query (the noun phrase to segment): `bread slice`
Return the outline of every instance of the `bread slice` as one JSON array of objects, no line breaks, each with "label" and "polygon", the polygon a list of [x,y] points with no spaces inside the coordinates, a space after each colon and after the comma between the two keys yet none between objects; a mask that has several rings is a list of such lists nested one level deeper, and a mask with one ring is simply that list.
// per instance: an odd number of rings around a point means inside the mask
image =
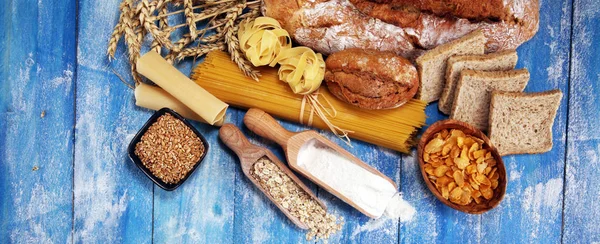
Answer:
[{"label": "bread slice", "polygon": [[500,52],[482,55],[471,55],[453,56],[448,58],[445,76],[445,86],[440,97],[438,104],[439,110],[445,114],[450,114],[452,108],[456,85],[458,81],[461,70],[499,71],[514,69],[518,60],[517,52],[514,50],[507,50]]},{"label": "bread slice", "polygon": [[481,130],[487,130],[488,126],[490,99],[491,101],[491,92],[495,90],[506,91],[513,91],[518,92],[523,91],[529,80],[529,73],[526,68],[521,70],[501,71],[481,71],[463,70],[460,76],[451,112],[450,118],[466,122]]},{"label": "bread slice", "polygon": [[504,92],[496,91],[492,93],[490,108],[489,125],[489,137],[492,143],[498,150],[501,155],[532,153],[541,153],[550,151],[553,147],[552,136],[552,128],[562,96],[562,92],[559,89],[545,92],[537,93]]},{"label": "bread slice", "polygon": [[481,31],[477,30],[458,39],[448,43],[439,46],[427,52],[418,58],[416,60],[418,70],[420,79],[420,86],[416,97],[429,103],[438,100],[444,87],[444,78],[446,70],[446,62],[448,58],[454,55],[483,54],[485,49],[486,38]]}]

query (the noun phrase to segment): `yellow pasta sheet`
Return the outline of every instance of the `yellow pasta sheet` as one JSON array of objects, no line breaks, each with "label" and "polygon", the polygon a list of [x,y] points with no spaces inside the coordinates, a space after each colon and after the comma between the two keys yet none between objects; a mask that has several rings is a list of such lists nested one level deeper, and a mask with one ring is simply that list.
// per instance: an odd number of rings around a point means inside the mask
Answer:
[{"label": "yellow pasta sheet", "polygon": [[137,71],[141,74],[155,83],[198,115],[209,124],[214,125],[218,122],[223,120],[228,105],[214,96],[192,81],[164,59],[157,52],[150,51],[137,60]]},{"label": "yellow pasta sheet", "polygon": [[[135,93],[136,105],[142,107],[154,110],[159,110],[165,107],[169,108],[175,111],[185,118],[205,123],[207,122],[178,100],[168,93],[159,87],[158,87],[142,83],[137,85],[135,89]],[[221,120],[218,121],[213,125],[220,126],[223,124],[223,117]]]}]

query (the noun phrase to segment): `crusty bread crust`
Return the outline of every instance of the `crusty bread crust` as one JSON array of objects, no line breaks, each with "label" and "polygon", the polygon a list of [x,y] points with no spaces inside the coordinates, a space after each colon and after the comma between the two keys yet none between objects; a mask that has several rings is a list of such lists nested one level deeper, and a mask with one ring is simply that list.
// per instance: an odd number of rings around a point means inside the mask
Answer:
[{"label": "crusty bread crust", "polygon": [[443,16],[447,15],[479,21],[486,20],[501,20],[510,21],[510,9],[505,8],[504,0],[480,0],[476,1],[470,0],[446,0],[442,1],[438,0],[349,0],[363,12],[377,13],[390,18],[401,18],[414,16],[418,17],[422,13],[431,13],[437,16]]},{"label": "crusty bread crust", "polygon": [[335,53],[329,56],[326,61],[325,81],[331,93],[341,100],[350,104],[367,109],[387,109],[399,107],[411,99],[415,94],[419,86],[419,81],[416,68],[406,59],[390,52],[384,52],[373,50],[351,49],[348,49]]},{"label": "crusty bread crust", "polygon": [[[538,31],[539,11],[539,0],[503,0],[505,12],[511,16],[499,16],[505,19],[496,20],[493,13],[482,13],[480,17],[490,17],[481,21],[467,19],[449,14],[441,15],[425,11],[396,11],[395,6],[363,1],[360,9],[348,0],[264,0],[263,13],[278,20],[297,42],[324,54],[328,54],[349,48],[374,49],[385,51],[391,51],[406,57],[414,57],[426,50],[459,38],[477,29],[481,29],[488,39],[486,52],[493,52],[501,50],[514,49],[532,37]],[[467,13],[455,12],[466,16]]]}]

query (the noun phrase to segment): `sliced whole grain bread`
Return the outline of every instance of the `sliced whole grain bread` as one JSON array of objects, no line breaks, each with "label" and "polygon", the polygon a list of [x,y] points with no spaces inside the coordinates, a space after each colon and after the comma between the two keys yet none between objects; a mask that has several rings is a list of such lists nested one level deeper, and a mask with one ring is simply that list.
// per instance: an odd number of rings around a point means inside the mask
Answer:
[{"label": "sliced whole grain bread", "polygon": [[420,79],[420,86],[416,97],[429,103],[438,100],[444,87],[445,74],[446,70],[446,61],[450,56],[457,55],[483,54],[485,49],[486,38],[481,31],[477,30],[456,40],[439,46],[427,52],[418,58],[416,60],[418,70]]},{"label": "sliced whole grain bread", "polygon": [[529,73],[526,68],[521,70],[499,71],[483,71],[463,70],[460,75],[452,108],[450,118],[466,122],[481,130],[487,130],[488,126],[489,113],[491,94],[493,90],[520,92],[524,90],[529,80]]},{"label": "sliced whole grain bread", "polygon": [[509,70],[514,69],[518,60],[517,52],[514,50],[508,50],[495,53],[480,55],[469,55],[453,56],[448,58],[445,76],[445,85],[438,103],[439,110],[445,114],[450,114],[452,107],[457,83],[462,70],[498,71]]},{"label": "sliced whole grain bread", "polygon": [[550,151],[553,147],[552,136],[552,128],[563,93],[559,90],[546,91],[548,92],[534,93],[506,92],[496,91],[492,93],[490,108],[489,125],[489,137],[492,143],[498,150],[501,155],[532,153],[541,153]]}]

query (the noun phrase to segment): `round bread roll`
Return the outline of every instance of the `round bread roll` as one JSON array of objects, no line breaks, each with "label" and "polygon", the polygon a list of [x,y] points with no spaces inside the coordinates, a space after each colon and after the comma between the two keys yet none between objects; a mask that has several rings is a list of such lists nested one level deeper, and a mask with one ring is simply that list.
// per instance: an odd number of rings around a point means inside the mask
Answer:
[{"label": "round bread roll", "polygon": [[411,99],[417,92],[419,85],[418,72],[411,62],[406,59],[391,52],[383,52],[374,50],[352,49],[347,49],[342,51],[332,54],[326,59],[326,70],[324,78],[331,93],[339,99],[353,105],[366,109],[387,109],[399,107]]}]

